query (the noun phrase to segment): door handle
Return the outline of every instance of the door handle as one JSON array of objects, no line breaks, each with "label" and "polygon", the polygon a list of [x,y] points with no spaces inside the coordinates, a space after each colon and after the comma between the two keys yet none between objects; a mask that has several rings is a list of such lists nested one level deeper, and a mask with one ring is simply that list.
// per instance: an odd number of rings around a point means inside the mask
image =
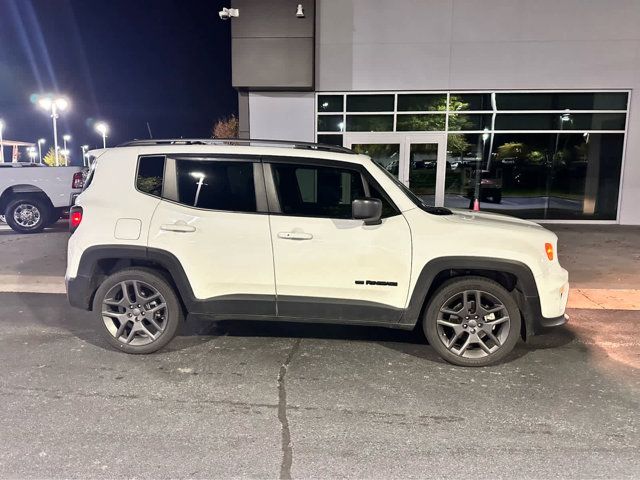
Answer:
[{"label": "door handle", "polygon": [[309,240],[313,238],[313,235],[308,233],[294,232],[280,232],[279,234],[278,232],[278,237],[282,239],[301,240]]},{"label": "door handle", "polygon": [[163,224],[160,226],[160,230],[174,232],[188,233],[197,231],[194,226],[186,224],[185,222],[180,221],[173,224]]}]

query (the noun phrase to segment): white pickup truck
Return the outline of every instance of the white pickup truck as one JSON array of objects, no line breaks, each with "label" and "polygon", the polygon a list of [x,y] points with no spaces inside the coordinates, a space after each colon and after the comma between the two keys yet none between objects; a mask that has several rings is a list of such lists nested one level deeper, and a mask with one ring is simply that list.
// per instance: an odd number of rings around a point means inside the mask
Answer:
[{"label": "white pickup truck", "polygon": [[0,214],[13,230],[20,233],[35,233],[56,222],[71,206],[75,198],[82,190],[84,182],[84,173],[82,168],[77,166],[59,167],[51,167],[34,163],[18,162],[16,163],[0,163]]}]

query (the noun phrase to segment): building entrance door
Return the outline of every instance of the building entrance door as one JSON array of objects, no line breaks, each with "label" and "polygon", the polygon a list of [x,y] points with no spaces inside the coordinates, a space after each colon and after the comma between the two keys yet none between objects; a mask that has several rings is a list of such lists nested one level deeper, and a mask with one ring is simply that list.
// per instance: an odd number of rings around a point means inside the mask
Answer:
[{"label": "building entrance door", "polygon": [[358,133],[344,133],[344,146],[350,148],[359,153],[368,155],[381,166],[394,175],[429,205],[443,206],[444,202],[446,167],[446,133],[413,133],[409,134],[395,133],[358,132]]}]

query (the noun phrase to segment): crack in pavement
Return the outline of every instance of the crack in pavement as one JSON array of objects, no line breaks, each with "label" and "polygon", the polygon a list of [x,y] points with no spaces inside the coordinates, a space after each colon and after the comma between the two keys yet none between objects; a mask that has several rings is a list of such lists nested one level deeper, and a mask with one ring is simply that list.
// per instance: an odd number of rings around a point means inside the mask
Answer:
[{"label": "crack in pavement", "polygon": [[287,371],[292,359],[299,349],[301,343],[301,339],[297,339],[293,344],[285,360],[281,366],[277,377],[278,391],[278,418],[281,424],[281,441],[282,457],[280,473],[280,479],[291,480],[291,470],[293,455],[290,430],[287,415],[287,404],[285,379]]}]

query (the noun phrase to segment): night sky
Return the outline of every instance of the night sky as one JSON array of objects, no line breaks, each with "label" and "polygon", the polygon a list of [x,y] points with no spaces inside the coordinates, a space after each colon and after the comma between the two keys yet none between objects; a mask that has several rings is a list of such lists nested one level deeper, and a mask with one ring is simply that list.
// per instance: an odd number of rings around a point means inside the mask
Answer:
[{"label": "night sky", "polygon": [[209,136],[214,121],[237,111],[237,94],[231,87],[230,60],[230,24],[220,20],[217,12],[230,2],[210,0],[0,0],[0,117],[6,124],[4,138],[31,142],[43,136],[52,145],[51,119],[30,100],[32,94],[52,92],[68,96],[72,106],[59,120],[59,142],[65,132],[74,137],[69,146],[74,160],[79,161],[81,145],[101,146],[101,139],[92,127],[96,120],[104,120],[111,126],[108,144],[112,145],[136,138],[148,138],[147,121],[155,138]]}]

